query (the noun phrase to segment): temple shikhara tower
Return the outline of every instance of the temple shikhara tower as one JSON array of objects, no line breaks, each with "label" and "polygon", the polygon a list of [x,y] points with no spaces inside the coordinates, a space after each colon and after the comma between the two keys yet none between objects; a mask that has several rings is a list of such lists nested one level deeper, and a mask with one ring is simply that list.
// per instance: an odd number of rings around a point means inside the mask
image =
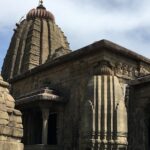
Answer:
[{"label": "temple shikhara tower", "polygon": [[47,62],[48,61],[53,59],[59,56],[66,54],[70,52],[69,47],[69,45],[66,38],[64,34],[59,27],[55,23],[55,19],[52,13],[46,10],[46,8],[41,4],[35,9],[30,10],[26,16],[26,20],[25,18],[20,24],[16,24],[16,28],[5,59],[2,73],[5,79],[9,79],[26,71],[36,67]]},{"label": "temple shikhara tower", "polygon": [[[13,114],[20,117],[22,112],[23,129],[20,125],[19,134],[9,135],[17,142],[23,136],[22,142],[25,150],[113,150],[128,150],[134,150],[135,142],[138,150],[149,150],[150,140],[150,136],[143,131],[143,145],[148,145],[144,148],[133,140],[134,135],[138,139],[138,135],[134,132],[127,132],[141,129],[136,126],[136,118],[140,120],[138,113],[137,107],[133,108],[132,103],[136,103],[139,107],[142,105],[135,102],[140,96],[136,99],[132,94],[137,90],[134,90],[136,83],[132,80],[142,79],[150,74],[150,60],[138,54],[109,41],[105,40],[101,40],[85,47],[75,51],[71,51],[66,37],[60,27],[56,24],[54,15],[44,7],[42,0],[38,7],[29,11],[24,19],[17,25],[4,61],[1,73],[5,81],[9,82],[11,86],[10,91],[16,101],[16,109],[21,111],[12,110]],[[150,134],[150,117],[147,117],[147,130]],[[145,106],[140,112],[148,112]],[[150,106],[146,100],[144,104]],[[144,138],[149,140],[145,142]],[[0,77],[0,85],[2,79]],[[24,133],[21,133],[22,129]]]}]

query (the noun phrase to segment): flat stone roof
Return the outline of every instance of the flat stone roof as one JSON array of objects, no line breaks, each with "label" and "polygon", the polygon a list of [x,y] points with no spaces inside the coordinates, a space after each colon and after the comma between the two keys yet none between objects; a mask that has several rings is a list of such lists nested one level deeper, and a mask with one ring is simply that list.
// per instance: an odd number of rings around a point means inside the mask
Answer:
[{"label": "flat stone roof", "polygon": [[48,69],[54,67],[63,63],[71,61],[76,60],[85,56],[92,55],[90,54],[96,53],[100,51],[104,50],[103,48],[108,51],[110,51],[123,56],[128,57],[135,60],[140,61],[141,61],[150,65],[150,59],[147,58],[143,56],[125,48],[121,46],[107,40],[101,40],[94,43],[82,48],[65,55],[48,62],[30,70],[22,74],[17,76],[10,80],[10,82],[14,82],[21,79],[26,78],[26,77],[42,71],[46,69]]}]

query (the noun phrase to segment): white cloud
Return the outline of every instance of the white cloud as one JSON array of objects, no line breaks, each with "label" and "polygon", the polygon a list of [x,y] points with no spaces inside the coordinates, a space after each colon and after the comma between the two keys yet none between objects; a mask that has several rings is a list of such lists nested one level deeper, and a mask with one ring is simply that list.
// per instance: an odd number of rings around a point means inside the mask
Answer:
[{"label": "white cloud", "polygon": [[[44,4],[48,10],[50,10],[55,16],[56,22],[65,32],[71,45],[71,49],[77,49],[82,47],[95,41],[105,38],[118,43],[126,47],[142,54],[150,58],[150,50],[149,52],[150,45],[149,38],[150,32],[148,32],[150,28],[150,1],[148,0],[102,0],[78,0],[74,1],[68,0],[54,0],[56,1],[45,0]],[[17,0],[9,1],[11,0],[6,0],[1,2],[0,19],[0,33],[7,34],[12,31],[13,28],[15,28],[15,23],[19,21],[21,17],[27,13],[31,8],[37,6],[38,1],[24,0]],[[10,35],[7,37],[5,37],[10,39]],[[8,48],[9,43],[7,43]]]}]

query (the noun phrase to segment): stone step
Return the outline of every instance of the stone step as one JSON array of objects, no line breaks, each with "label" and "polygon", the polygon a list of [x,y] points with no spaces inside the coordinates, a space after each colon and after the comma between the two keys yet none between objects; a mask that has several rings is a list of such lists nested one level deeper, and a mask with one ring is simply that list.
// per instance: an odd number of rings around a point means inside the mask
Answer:
[{"label": "stone step", "polygon": [[26,145],[24,150],[58,150],[58,146],[52,145],[46,145],[38,144],[36,145]]}]

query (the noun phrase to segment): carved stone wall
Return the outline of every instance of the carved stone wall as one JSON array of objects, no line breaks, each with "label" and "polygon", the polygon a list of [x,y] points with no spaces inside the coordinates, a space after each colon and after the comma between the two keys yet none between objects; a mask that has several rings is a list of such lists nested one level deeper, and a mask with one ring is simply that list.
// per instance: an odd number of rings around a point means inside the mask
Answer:
[{"label": "carved stone wall", "polygon": [[23,144],[21,143],[21,139],[23,135],[23,130],[22,121],[21,117],[22,115],[20,111],[15,109],[15,102],[13,98],[9,93],[8,87],[9,87],[8,83],[4,82],[1,76],[0,77],[0,150],[23,150]]},{"label": "carved stone wall", "polygon": [[[129,81],[138,77],[142,70],[146,70],[148,71],[143,71],[144,74],[150,71],[148,64],[139,62],[142,60],[134,59],[108,51],[105,49],[97,49],[97,51],[93,52],[95,49],[91,45],[90,48],[84,48],[78,51],[72,52],[72,54],[58,58],[53,61],[34,69],[27,73],[13,80],[12,81],[12,92],[16,99],[29,93],[45,85],[57,91],[64,99],[66,103],[62,108],[61,115],[62,120],[59,126],[58,133],[61,138],[59,141],[58,146],[63,147],[64,150],[88,150],[92,148],[97,150],[100,147],[107,150],[114,147],[114,150],[126,150],[127,146],[127,120],[125,95],[126,91],[125,88]],[[89,50],[91,47],[94,49],[91,49],[92,55],[88,55]],[[56,105],[52,105],[52,109],[56,107]],[[143,67],[146,69],[140,69]]]},{"label": "carved stone wall", "polygon": [[[68,42],[66,37],[63,32],[57,24],[49,18],[45,18],[45,16],[39,16],[41,17],[33,16],[35,14],[31,12],[32,17],[24,19],[21,23],[17,24],[16,23],[16,28],[13,36],[6,56],[4,62],[2,69],[2,74],[4,79],[7,80],[14,77],[15,76],[32,69],[33,68],[52,60],[60,56],[70,53],[69,43]],[[41,14],[38,6],[37,9],[35,9],[35,13],[38,12],[37,16],[38,15],[42,15],[42,12]],[[43,6],[43,10],[47,12]]]},{"label": "carved stone wall", "polygon": [[[95,149],[99,150],[100,149],[109,149],[118,150],[122,148],[125,150],[127,149],[127,111],[125,105],[125,100],[123,95],[123,91],[119,82],[118,78],[114,76],[103,74],[104,75],[101,75],[93,76],[92,80],[89,82],[88,87],[87,95],[82,107],[81,126],[81,142],[80,149],[85,150],[90,149],[94,150]],[[110,73],[105,67],[105,73]],[[104,68],[102,70],[104,74],[104,69]]]},{"label": "carved stone wall", "polygon": [[150,76],[146,76],[142,78],[141,78],[138,80],[133,81],[130,85],[129,91],[128,110],[128,123],[129,127],[128,142],[129,143],[128,150],[136,150],[134,149],[143,150],[149,150],[150,148],[150,107]]}]

